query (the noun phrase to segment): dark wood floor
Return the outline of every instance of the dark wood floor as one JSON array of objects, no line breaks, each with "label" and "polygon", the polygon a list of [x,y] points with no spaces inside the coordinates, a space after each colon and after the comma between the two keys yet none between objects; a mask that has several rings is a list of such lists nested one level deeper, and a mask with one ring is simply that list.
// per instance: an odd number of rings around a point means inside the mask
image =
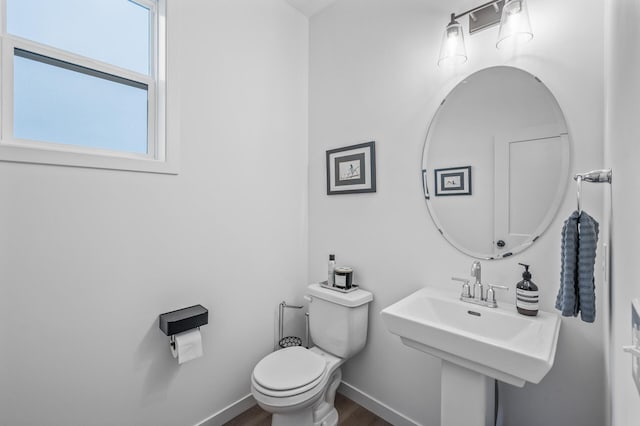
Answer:
[{"label": "dark wood floor", "polygon": [[[338,426],[393,426],[385,421],[341,394],[337,393],[335,400],[335,406],[339,415]],[[257,405],[256,405],[230,421],[223,426],[271,426],[271,414],[263,410]]]}]

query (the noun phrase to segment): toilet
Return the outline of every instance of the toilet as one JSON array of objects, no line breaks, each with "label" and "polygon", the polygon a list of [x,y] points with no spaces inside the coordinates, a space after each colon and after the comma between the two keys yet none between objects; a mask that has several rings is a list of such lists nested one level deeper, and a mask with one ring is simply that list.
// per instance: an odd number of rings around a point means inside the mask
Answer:
[{"label": "toilet", "polygon": [[309,303],[309,332],[315,346],[308,349],[299,346],[282,349],[265,356],[254,368],[251,379],[251,391],[258,404],[266,411],[273,413],[272,426],[337,426],[338,415],[334,405],[335,393],[341,381],[342,375],[340,367],[344,362],[362,349],[366,342],[368,323],[368,305],[374,298],[370,292],[360,289],[345,293],[323,287],[318,284],[311,284],[308,288],[307,299]]}]

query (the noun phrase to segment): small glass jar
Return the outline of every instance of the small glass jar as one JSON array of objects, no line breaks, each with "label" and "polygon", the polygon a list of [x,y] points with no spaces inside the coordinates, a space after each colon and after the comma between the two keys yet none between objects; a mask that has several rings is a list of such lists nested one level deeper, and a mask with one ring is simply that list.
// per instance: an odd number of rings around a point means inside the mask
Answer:
[{"label": "small glass jar", "polygon": [[352,286],[352,282],[353,268],[345,266],[337,267],[334,269],[335,275],[334,286],[343,289],[350,289]]}]

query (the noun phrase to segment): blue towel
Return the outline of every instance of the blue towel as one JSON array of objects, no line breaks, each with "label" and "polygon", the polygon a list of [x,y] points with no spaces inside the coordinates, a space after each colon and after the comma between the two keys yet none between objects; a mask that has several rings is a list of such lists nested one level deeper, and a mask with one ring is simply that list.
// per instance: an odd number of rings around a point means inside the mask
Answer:
[{"label": "blue towel", "polygon": [[578,223],[579,213],[575,210],[565,222],[562,229],[561,260],[561,281],[555,307],[560,310],[563,316],[576,316],[578,312],[578,296],[576,292],[577,276],[578,233]]},{"label": "blue towel", "polygon": [[594,322],[596,314],[595,297],[595,280],[594,275],[596,254],[599,230],[599,225],[596,220],[584,212],[582,212],[579,219],[579,241],[578,264],[578,279],[579,307],[581,315],[581,319],[586,322]]},{"label": "blue towel", "polygon": [[589,322],[595,322],[595,292],[594,269],[599,227],[598,222],[586,213],[574,211],[564,224],[562,230],[561,265],[561,282],[555,306],[565,316],[577,316],[580,312],[582,321]]}]

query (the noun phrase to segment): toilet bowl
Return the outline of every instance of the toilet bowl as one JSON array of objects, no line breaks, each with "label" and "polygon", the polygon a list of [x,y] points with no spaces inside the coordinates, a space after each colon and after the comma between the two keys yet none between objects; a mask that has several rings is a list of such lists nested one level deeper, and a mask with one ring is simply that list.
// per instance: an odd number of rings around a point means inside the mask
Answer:
[{"label": "toilet bowl", "polygon": [[264,410],[273,413],[272,424],[282,426],[305,425],[332,426],[337,424],[338,415],[334,407],[335,392],[341,381],[341,371],[339,367],[343,364],[344,360],[321,350],[318,346],[308,349],[300,347],[290,347],[275,352],[262,359],[255,367],[251,379],[251,388],[254,398]]},{"label": "toilet bowl", "polygon": [[343,376],[340,367],[345,361],[363,348],[366,342],[368,319],[368,305],[373,299],[372,293],[359,289],[346,293],[324,288],[317,284],[311,284],[308,288],[310,335],[316,345],[308,350],[302,347],[289,347],[272,353],[266,356],[255,366],[251,379],[251,391],[258,404],[265,410],[272,413],[272,426],[336,426],[338,421],[338,414],[334,406],[335,394]]}]

